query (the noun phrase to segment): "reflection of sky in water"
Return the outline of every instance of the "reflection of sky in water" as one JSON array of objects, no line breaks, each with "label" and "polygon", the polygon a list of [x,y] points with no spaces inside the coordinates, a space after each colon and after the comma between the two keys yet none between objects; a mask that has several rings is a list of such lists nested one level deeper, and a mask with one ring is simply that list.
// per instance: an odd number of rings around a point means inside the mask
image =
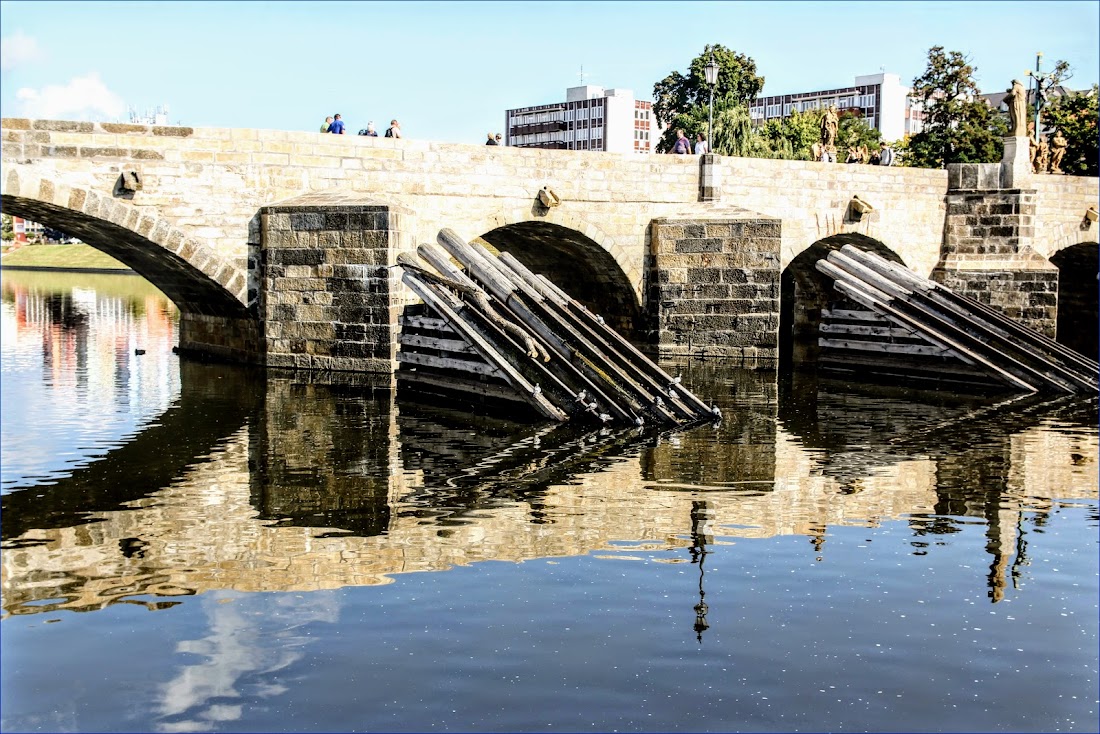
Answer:
[{"label": "reflection of sky in water", "polygon": [[323,591],[305,595],[249,595],[221,592],[204,595],[201,602],[207,621],[203,638],[178,641],[177,652],[186,662],[198,658],[198,662],[181,664],[175,677],[161,688],[158,730],[168,732],[213,731],[222,723],[241,720],[243,703],[277,698],[288,692],[285,684],[273,682],[281,671],[301,658],[309,637],[303,630],[307,625],[318,622],[336,623],[338,615],[338,600],[335,592]]},{"label": "reflection of sky in water", "polygon": [[52,276],[59,282],[53,286],[38,273],[4,272],[4,301],[0,309],[0,424],[0,487],[3,491],[46,483],[114,448],[164,411],[179,391],[178,360],[171,351],[177,340],[175,313],[171,305],[134,275],[96,276],[96,287],[65,287],[66,275]]}]

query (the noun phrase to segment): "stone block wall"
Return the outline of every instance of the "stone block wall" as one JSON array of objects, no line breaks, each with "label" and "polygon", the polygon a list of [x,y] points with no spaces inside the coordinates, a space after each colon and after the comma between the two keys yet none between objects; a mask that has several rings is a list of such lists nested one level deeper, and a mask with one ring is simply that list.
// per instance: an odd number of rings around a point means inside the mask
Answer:
[{"label": "stone block wall", "polygon": [[[840,234],[858,234],[880,241],[917,274],[927,277],[938,261],[945,211],[944,195],[947,188],[947,172],[943,170],[835,164],[807,161],[773,160],[716,156],[715,177],[720,184],[722,204],[747,209],[782,221],[781,265],[784,269],[800,254],[820,240]],[[874,207],[872,211],[857,221],[847,214],[854,195]]]},{"label": "stone block wall", "polygon": [[261,210],[263,243],[260,260],[260,315],[264,330],[266,366],[321,370],[391,372],[396,364],[397,313],[405,304],[393,266],[397,253],[408,247],[401,229],[403,214],[390,206],[373,203],[339,203],[331,197],[304,197]]},{"label": "stone block wall", "polygon": [[1026,185],[1036,191],[1035,234],[1034,249],[1048,258],[1061,249],[1085,242],[1100,242],[1100,222],[1090,222],[1085,215],[1087,208],[1100,206],[1100,179],[1093,177],[1054,175],[1032,175]]},{"label": "stone block wall", "polygon": [[1036,191],[1029,189],[997,188],[995,175],[999,167],[995,164],[956,164],[949,167],[949,182],[952,186],[947,195],[941,261],[931,274],[932,279],[957,292],[997,309],[1028,327],[1053,338],[1056,334],[1058,269],[1033,249],[1037,203]]},{"label": "stone block wall", "polygon": [[250,364],[262,363],[263,345],[262,327],[253,317],[240,318],[180,311],[179,348],[181,353],[206,359],[210,358],[232,362]]},{"label": "stone block wall", "polygon": [[701,217],[656,218],[651,225],[651,274],[647,304],[647,319],[651,333],[655,332],[657,348],[662,356],[713,356],[752,359],[777,357],[780,286],[780,221],[737,209],[712,209]]},{"label": "stone block wall", "polygon": [[957,189],[947,193],[942,254],[945,259],[993,256],[998,259],[1018,254],[1022,246],[1030,246],[1035,234],[1036,193],[1032,190],[1011,189],[982,191],[971,189]]}]

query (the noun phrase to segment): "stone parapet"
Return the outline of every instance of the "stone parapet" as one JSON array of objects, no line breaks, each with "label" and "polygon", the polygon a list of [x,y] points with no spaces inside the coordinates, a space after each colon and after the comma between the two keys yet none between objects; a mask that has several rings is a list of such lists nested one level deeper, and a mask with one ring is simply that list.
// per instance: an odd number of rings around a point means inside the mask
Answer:
[{"label": "stone parapet", "polygon": [[948,164],[947,169],[947,191],[990,191],[1003,189],[1003,163],[966,163],[964,164]]}]

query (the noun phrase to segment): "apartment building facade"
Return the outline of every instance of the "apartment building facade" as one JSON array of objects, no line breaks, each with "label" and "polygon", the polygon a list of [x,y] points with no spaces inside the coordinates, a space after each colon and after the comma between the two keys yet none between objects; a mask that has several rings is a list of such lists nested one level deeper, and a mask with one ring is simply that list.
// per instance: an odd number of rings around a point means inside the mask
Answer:
[{"label": "apartment building facade", "polygon": [[863,117],[869,127],[880,131],[884,140],[893,141],[918,132],[923,128],[923,112],[919,102],[912,99],[910,88],[903,85],[898,75],[883,72],[878,74],[857,76],[852,86],[832,89],[759,97],[750,104],[750,118],[757,126],[769,120],[785,118],[795,111],[803,112],[835,105],[840,113],[853,112]]},{"label": "apartment building facade", "polygon": [[591,84],[567,89],[565,102],[510,109],[505,112],[505,144],[510,146],[570,150],[584,150],[625,153],[653,153],[661,132],[653,115],[652,101],[634,99],[633,91],[625,89],[605,89]]}]

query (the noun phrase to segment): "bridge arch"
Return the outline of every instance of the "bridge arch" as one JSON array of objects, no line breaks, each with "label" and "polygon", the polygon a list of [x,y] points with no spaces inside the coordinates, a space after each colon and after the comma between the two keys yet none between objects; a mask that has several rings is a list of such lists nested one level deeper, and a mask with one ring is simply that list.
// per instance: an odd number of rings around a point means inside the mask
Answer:
[{"label": "bridge arch", "polygon": [[124,200],[103,194],[88,187],[64,185],[37,172],[13,166],[7,170],[0,187],[0,204],[4,212],[38,222],[76,237],[122,262],[162,291],[186,315],[240,319],[248,316],[247,274],[238,266],[222,257],[204,243],[180,230],[150,208],[135,206]]},{"label": "bridge arch", "polygon": [[819,239],[801,252],[782,270],[780,286],[779,354],[781,365],[798,364],[815,361],[822,310],[840,298],[832,286],[832,280],[818,271],[815,266],[817,261],[848,244],[877,254],[891,261],[906,265],[900,256],[881,241],[859,233],[842,233]]},{"label": "bridge arch", "polygon": [[1100,324],[1098,317],[1098,279],[1100,271],[1100,244],[1094,241],[1078,243],[1060,250],[1049,259],[1058,269],[1058,301],[1056,323],[1057,341],[1095,360],[1098,354],[1098,331]]},{"label": "bridge arch", "polygon": [[643,322],[640,302],[641,266],[629,261],[622,247],[598,228],[577,216],[551,211],[544,216],[524,215],[518,212],[499,215],[483,225],[481,238],[500,252],[509,252],[534,273],[544,275],[595,313],[602,315],[612,327],[629,338],[638,339]]}]

